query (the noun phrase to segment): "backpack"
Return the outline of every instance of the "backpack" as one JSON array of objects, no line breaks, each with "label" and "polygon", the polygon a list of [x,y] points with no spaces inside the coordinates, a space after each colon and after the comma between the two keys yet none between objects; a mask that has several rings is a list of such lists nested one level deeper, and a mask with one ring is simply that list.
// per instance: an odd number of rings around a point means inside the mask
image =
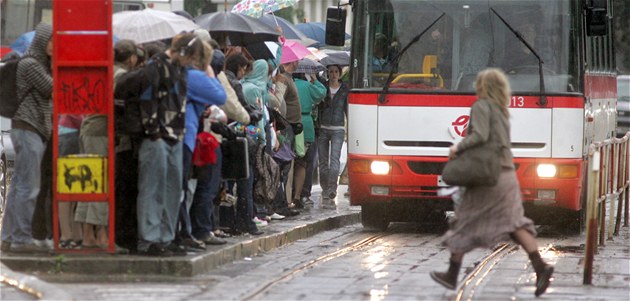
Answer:
[{"label": "backpack", "polygon": [[0,68],[0,116],[8,118],[13,118],[19,107],[21,102],[18,98],[17,91],[17,68],[21,58],[13,58],[2,63],[4,63]]},{"label": "backpack", "polygon": [[[182,135],[184,130],[184,111],[180,106],[185,104],[186,92],[186,78],[179,68],[167,62],[166,54],[159,54],[143,67],[123,74],[116,82],[116,88],[114,93],[116,118],[116,131],[131,136],[144,137],[156,134],[160,135],[165,130],[160,127],[171,127],[173,131],[172,135]],[[165,116],[176,115],[171,117],[170,124],[161,124]],[[175,85],[180,89],[174,89]]]}]

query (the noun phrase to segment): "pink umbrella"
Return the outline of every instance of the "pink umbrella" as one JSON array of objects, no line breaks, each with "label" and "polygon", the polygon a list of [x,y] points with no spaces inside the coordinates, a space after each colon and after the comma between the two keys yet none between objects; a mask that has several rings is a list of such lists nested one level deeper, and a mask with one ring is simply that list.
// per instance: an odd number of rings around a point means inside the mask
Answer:
[{"label": "pink umbrella", "polygon": [[286,40],[282,47],[282,54],[280,62],[282,64],[290,63],[291,62],[298,61],[307,56],[312,54],[306,47],[299,43],[295,41],[291,40]]}]

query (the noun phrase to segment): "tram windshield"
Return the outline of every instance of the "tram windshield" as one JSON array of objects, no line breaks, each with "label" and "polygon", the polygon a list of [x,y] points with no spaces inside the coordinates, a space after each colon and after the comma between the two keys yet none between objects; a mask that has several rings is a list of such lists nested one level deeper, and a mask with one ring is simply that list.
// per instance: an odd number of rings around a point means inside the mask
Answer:
[{"label": "tram windshield", "polygon": [[[574,18],[575,1],[519,0],[508,1],[502,0],[475,1],[449,0],[368,0],[356,2],[355,19],[355,29],[353,37],[353,64],[352,83],[355,88],[382,88],[392,70],[393,74],[390,89],[436,90],[474,92],[473,84],[477,72],[487,67],[501,67],[508,75],[514,92],[535,93],[540,92],[539,61],[536,54],[542,59],[546,93],[577,92],[579,66],[577,58],[578,45],[575,36],[579,35],[579,18]],[[426,31],[417,41],[412,42],[419,34]],[[409,49],[402,51],[409,44]]]}]

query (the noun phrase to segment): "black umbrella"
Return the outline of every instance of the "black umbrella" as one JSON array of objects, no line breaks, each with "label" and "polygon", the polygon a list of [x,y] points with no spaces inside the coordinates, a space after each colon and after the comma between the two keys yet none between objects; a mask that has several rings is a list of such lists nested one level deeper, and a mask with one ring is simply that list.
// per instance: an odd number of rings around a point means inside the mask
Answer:
[{"label": "black umbrella", "polygon": [[202,15],[194,19],[195,23],[201,27],[209,31],[213,38],[228,36],[230,44],[236,46],[244,46],[253,43],[268,41],[277,41],[279,34],[274,28],[269,26],[257,19],[244,15],[228,12],[217,12]]},{"label": "black umbrella", "polygon": [[264,14],[259,20],[268,25],[274,28],[279,27],[282,29],[284,37],[287,39],[297,40],[301,44],[305,46],[309,46],[317,43],[317,41],[312,39],[307,36],[301,31],[293,24],[289,21],[283,18],[276,16],[272,14]]}]

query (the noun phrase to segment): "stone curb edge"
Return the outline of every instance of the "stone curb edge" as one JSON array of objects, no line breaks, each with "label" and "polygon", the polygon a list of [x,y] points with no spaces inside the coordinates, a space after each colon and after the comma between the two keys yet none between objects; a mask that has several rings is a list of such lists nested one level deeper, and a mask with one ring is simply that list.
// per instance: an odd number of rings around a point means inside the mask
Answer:
[{"label": "stone curb edge", "polygon": [[34,276],[20,273],[52,273],[61,272],[82,274],[103,275],[164,275],[190,277],[209,271],[221,265],[269,251],[296,241],[310,237],[322,232],[360,222],[360,212],[354,212],[337,215],[297,226],[281,232],[245,240],[222,248],[218,250],[193,256],[161,258],[120,255],[76,256],[69,256],[57,255],[49,257],[2,257],[0,281],[8,284],[37,297],[41,300],[72,300],[71,296]]},{"label": "stone curb edge", "polygon": [[38,300],[75,300],[69,294],[53,285],[41,280],[34,276],[20,273],[13,271],[0,262],[0,282],[4,283],[24,292],[28,293],[38,298]]}]

